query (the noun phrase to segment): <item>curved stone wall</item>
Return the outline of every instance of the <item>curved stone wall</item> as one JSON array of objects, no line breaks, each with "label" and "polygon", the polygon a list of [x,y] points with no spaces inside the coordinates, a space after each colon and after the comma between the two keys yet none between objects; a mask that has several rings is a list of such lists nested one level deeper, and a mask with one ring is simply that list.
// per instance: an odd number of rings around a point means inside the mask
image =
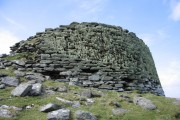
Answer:
[{"label": "curved stone wall", "polygon": [[157,73],[153,59],[151,53],[149,49],[142,40],[138,38],[135,34],[127,30],[117,26],[113,26],[99,23],[80,23],[74,22],[69,25],[64,25],[54,29],[50,28],[45,29],[45,32],[40,32],[24,41],[18,43],[12,47],[11,46],[12,51],[19,52],[33,52],[37,53],[36,61],[32,66],[24,68],[32,69],[37,72],[40,72],[44,74],[49,74],[55,79],[59,81],[65,81],[72,82],[78,85],[88,87],[96,87],[102,89],[113,89],[119,91],[129,90],[133,90],[137,89],[143,92],[150,92],[155,93],[160,95],[164,95]]}]

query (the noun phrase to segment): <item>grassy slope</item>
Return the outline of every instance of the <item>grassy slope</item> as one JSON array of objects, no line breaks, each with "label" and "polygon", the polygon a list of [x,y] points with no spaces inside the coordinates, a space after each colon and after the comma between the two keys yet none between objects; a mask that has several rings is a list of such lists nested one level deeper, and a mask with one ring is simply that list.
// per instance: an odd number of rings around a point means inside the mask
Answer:
[{"label": "grassy slope", "polygon": [[[148,111],[150,110],[145,110],[131,103],[124,101],[119,97],[121,94],[125,94],[131,97],[131,98],[137,93],[119,93],[112,91],[108,91],[104,92],[103,90],[103,96],[98,98],[94,98],[96,102],[92,105],[86,105],[82,102],[81,101],[82,104],[80,108],[73,108],[67,105],[65,106],[70,109],[72,110],[71,115],[72,119],[74,119],[74,115],[73,113],[77,110],[85,110],[91,112],[97,116],[100,120],[153,120],[174,120],[176,114],[180,113],[180,107],[172,104],[172,102],[176,99],[170,99],[163,97],[157,96],[150,94],[143,94],[142,96],[152,100],[155,105],[157,105],[158,110]],[[0,103],[2,105],[10,105],[21,107],[28,105],[35,104],[35,108],[28,110],[24,110],[18,114],[17,118],[13,119],[16,120],[42,120],[46,119],[47,113],[45,113],[39,112],[39,108],[44,105],[50,102],[58,104],[64,104],[54,98],[57,96],[70,100],[77,101],[81,98],[75,94],[73,93],[76,92],[82,91],[83,88],[80,88],[76,86],[69,86],[66,84],[62,83],[58,83],[51,81],[46,81],[43,86],[59,86],[64,85],[68,86],[70,92],[66,93],[57,93],[54,95],[47,95],[35,97],[11,97],[10,93],[13,88],[11,87],[7,88],[3,90],[0,90],[0,98],[4,98]],[[131,112],[121,115],[116,116],[112,114],[111,110],[115,107],[110,105],[111,101],[118,102],[121,104],[122,108],[130,110]],[[96,92],[98,90],[92,89]],[[4,118],[1,120],[5,120]]]}]

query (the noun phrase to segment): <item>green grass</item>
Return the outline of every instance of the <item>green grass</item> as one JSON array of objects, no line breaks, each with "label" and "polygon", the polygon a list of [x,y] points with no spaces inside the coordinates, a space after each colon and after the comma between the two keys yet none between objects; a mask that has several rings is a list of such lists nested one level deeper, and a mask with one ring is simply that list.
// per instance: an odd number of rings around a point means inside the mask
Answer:
[{"label": "green grass", "polygon": [[[62,105],[64,105],[64,103],[62,103],[56,99],[56,97],[60,97],[69,100],[75,101],[79,101],[82,103],[81,104],[80,108],[73,108],[69,105],[65,105],[67,108],[71,110],[71,119],[74,120],[75,118],[74,113],[78,110],[83,110],[88,111],[92,113],[97,116],[99,120],[177,120],[180,118],[175,118],[176,115],[180,113],[180,106],[174,105],[171,103],[176,100],[149,94],[142,94],[142,96],[146,98],[151,99],[156,106],[157,106],[157,110],[145,110],[138,106],[123,100],[119,97],[122,94],[124,94],[128,96],[132,99],[135,94],[138,94],[135,92],[131,93],[118,93],[114,91],[100,91],[103,95],[102,97],[97,97],[92,99],[95,99],[95,103],[92,105],[85,105],[85,102],[81,101],[80,100],[81,97],[73,93],[77,93],[83,90],[84,89],[76,86],[69,86],[65,83],[63,83],[52,81],[46,81],[43,83],[45,87],[52,86],[58,87],[59,86],[64,86],[64,85],[68,87],[69,91],[68,93],[57,93],[53,95],[48,95],[33,97],[13,97],[9,94],[13,88],[7,88],[3,90],[0,90],[0,97],[5,99],[1,101],[0,100],[0,104],[11,105],[21,107],[28,105],[34,104],[36,106],[32,109],[28,110],[22,110],[24,111],[18,113],[18,116],[13,120],[42,120],[46,119],[47,115],[47,113],[45,113],[39,112],[39,108],[44,105],[50,103],[50,102]],[[111,105],[111,102],[119,102],[123,109],[131,110],[129,111],[131,112],[120,115],[113,115],[112,113],[112,109],[116,107]],[[98,90],[94,89],[91,89],[95,92],[99,92]]]},{"label": "green grass", "polygon": [[9,60],[16,60],[23,59],[32,58],[32,60],[35,56],[35,53],[27,52],[23,52],[21,53],[17,53],[17,54],[12,56],[8,56],[2,59]]},{"label": "green grass", "polygon": [[8,69],[0,69],[0,74],[3,74],[9,76],[14,76],[15,75],[14,72],[13,68],[9,67]]}]

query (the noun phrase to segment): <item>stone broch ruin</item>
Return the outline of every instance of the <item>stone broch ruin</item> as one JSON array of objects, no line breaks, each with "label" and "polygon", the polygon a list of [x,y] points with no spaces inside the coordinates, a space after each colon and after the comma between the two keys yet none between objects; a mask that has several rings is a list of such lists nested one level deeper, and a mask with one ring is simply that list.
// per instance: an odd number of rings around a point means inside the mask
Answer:
[{"label": "stone broch ruin", "polygon": [[[91,23],[86,22],[80,23],[74,22],[69,25],[61,25],[58,27],[53,29],[51,28],[46,28],[44,32],[39,32],[34,36],[30,37],[26,40],[18,43],[11,47],[11,55],[15,55],[19,53],[31,53],[31,56],[27,56],[26,60],[24,60],[24,64],[19,64],[15,66],[19,71],[32,71],[46,75],[50,76],[52,80],[63,82],[70,82],[68,83],[84,87],[92,87],[100,89],[113,90],[120,92],[127,91],[137,90],[143,93],[150,92],[159,95],[164,96],[164,93],[162,89],[151,53],[149,49],[142,40],[137,37],[134,33],[120,27],[104,24],[91,22]],[[3,63],[6,66],[11,65],[11,64],[4,60]]]}]

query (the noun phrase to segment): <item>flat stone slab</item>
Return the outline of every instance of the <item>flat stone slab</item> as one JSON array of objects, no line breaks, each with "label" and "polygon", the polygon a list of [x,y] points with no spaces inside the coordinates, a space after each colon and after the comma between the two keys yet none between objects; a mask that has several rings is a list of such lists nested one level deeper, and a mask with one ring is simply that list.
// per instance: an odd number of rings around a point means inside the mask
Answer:
[{"label": "flat stone slab", "polygon": [[134,97],[133,100],[134,104],[138,105],[145,109],[149,110],[153,110],[157,108],[152,102],[151,100],[141,97]]},{"label": "flat stone slab", "polygon": [[18,86],[19,84],[19,80],[13,77],[12,77],[6,76],[8,77],[2,77],[1,79],[2,81],[0,82],[8,86]]},{"label": "flat stone slab", "polygon": [[42,106],[40,109],[41,112],[49,112],[60,109],[61,107],[61,106],[56,104],[50,103],[49,104]]},{"label": "flat stone slab", "polygon": [[75,112],[76,119],[79,120],[98,120],[97,117],[92,114],[92,113],[80,110],[79,110]]},{"label": "flat stone slab", "polygon": [[27,83],[22,83],[24,84],[21,84],[18,86],[13,90],[12,90],[11,94],[14,96],[26,96],[30,91],[32,87],[32,85]]},{"label": "flat stone slab", "polygon": [[60,110],[53,111],[48,113],[47,118],[47,120],[70,120],[70,110],[68,109],[58,109]]}]

